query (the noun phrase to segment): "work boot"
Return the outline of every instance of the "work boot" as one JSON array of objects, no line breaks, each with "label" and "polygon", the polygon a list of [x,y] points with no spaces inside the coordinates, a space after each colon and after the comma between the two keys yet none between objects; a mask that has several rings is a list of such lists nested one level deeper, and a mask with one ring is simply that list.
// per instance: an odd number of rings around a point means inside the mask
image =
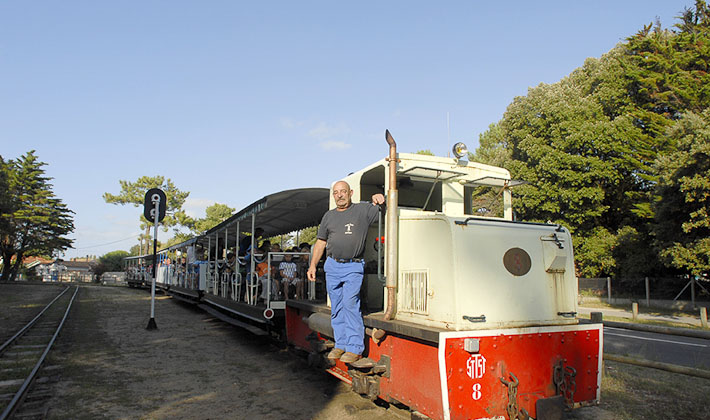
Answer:
[{"label": "work boot", "polygon": [[340,358],[341,361],[345,363],[352,363],[362,358],[362,356],[351,352],[345,352]]},{"label": "work boot", "polygon": [[345,352],[344,350],[338,348],[334,348],[328,353],[327,358],[331,360],[337,360],[341,358]]}]

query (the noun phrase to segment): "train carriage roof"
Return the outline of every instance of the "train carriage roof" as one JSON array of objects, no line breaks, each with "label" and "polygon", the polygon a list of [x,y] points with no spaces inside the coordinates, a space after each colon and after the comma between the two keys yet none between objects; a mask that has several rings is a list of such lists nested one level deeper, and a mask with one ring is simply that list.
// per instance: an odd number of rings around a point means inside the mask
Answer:
[{"label": "train carriage roof", "polygon": [[198,236],[199,237],[194,237],[187,240],[183,242],[176,244],[173,245],[167,248],[161,250],[161,252],[164,251],[170,251],[186,247],[194,244],[199,242],[200,237]]},{"label": "train carriage roof", "polygon": [[328,209],[329,189],[316,187],[287,190],[268,195],[247,206],[216,226],[201,235],[163,249],[159,252],[171,251],[195,244],[199,244],[206,247],[210,241],[210,237],[217,235],[222,243],[226,231],[230,243],[236,239],[237,222],[239,222],[239,232],[244,233],[251,233],[251,215],[255,214],[255,227],[261,227],[264,231],[264,237],[271,237],[318,225],[324,214]]},{"label": "train carriage roof", "polygon": [[318,225],[328,208],[329,188],[302,188],[282,191],[268,195],[246,207],[218,225],[207,231],[204,235],[213,235],[217,232],[224,233],[226,228],[228,235],[235,234],[238,221],[240,232],[251,232],[251,216],[255,214],[255,227],[261,227],[264,231],[264,238],[289,233],[301,229]]}]

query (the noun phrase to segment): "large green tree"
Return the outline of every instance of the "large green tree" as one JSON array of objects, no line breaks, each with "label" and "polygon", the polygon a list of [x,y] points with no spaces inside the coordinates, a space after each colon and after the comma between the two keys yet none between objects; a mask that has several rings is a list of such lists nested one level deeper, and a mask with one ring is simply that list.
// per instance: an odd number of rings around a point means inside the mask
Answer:
[{"label": "large green tree", "polygon": [[710,107],[701,114],[688,113],[676,123],[670,131],[670,136],[678,145],[678,151],[659,158],[657,163],[660,176],[658,187],[660,199],[656,205],[656,219],[655,232],[662,258],[670,265],[699,276],[710,274]]},{"label": "large green tree", "polygon": [[675,152],[678,139],[668,134],[668,129],[687,111],[700,112],[710,105],[710,11],[704,1],[697,1],[694,9],[685,9],[675,30],[662,30],[660,23],[650,24],[598,59],[587,59],[584,65],[559,82],[551,85],[542,84],[530,89],[527,96],[515,98],[502,119],[482,135],[474,159],[509,168],[514,176],[531,182],[514,190],[516,215],[522,219],[559,222],[569,226],[574,236],[580,275],[591,276],[616,274],[637,275],[658,269],[658,250],[650,246],[654,222],[654,203],[658,201],[656,159]]},{"label": "large green tree", "polygon": [[17,159],[5,162],[0,156],[0,253],[3,259],[2,273],[0,277],[1,281],[12,281],[17,274],[24,258],[31,256],[52,255],[57,252],[70,248],[73,241],[65,236],[74,231],[73,218],[73,211],[69,210],[61,199],[57,198],[52,190],[51,178],[45,176],[44,163],[39,161],[33,150]]},{"label": "large green tree", "polygon": [[[162,176],[155,176],[153,177],[143,176],[133,182],[120,180],[121,191],[117,194],[112,194],[107,192],[102,195],[106,203],[121,205],[131,204],[135,207],[139,207],[143,206],[146,191],[152,188],[160,188],[165,192],[167,200],[167,213],[162,223],[164,231],[167,231],[168,227],[174,227],[178,225],[184,225],[189,219],[182,209],[182,207],[190,192],[184,192],[178,189],[170,179],[166,179]],[[153,223],[147,222],[141,211],[140,220],[140,228],[146,232],[139,238],[141,246],[140,253],[147,252],[150,238],[150,228]],[[143,249],[143,240],[147,244]]]},{"label": "large green tree", "polygon": [[597,275],[614,271],[615,263],[610,254],[617,230],[630,223],[639,224],[648,216],[638,209],[639,198],[650,199],[643,191],[650,189],[645,178],[650,163],[639,159],[639,155],[647,153],[643,142],[634,142],[636,129],[628,116],[615,114],[620,104],[608,108],[606,104],[623,96],[623,86],[617,82],[623,71],[618,61],[619,51],[613,51],[601,59],[589,59],[583,67],[558,83],[531,88],[526,97],[517,97],[508,108],[502,121],[491,126],[481,139],[481,146],[475,155],[476,160],[509,168],[514,178],[526,180],[529,184],[514,188],[516,217],[525,220],[550,221],[568,226],[574,235],[579,265],[584,275]]}]

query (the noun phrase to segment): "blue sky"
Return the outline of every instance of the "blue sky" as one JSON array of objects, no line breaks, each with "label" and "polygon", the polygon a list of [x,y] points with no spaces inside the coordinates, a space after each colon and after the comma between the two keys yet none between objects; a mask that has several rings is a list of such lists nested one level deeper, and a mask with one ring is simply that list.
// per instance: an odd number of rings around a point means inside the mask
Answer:
[{"label": "blue sky", "polygon": [[269,193],[291,188],[323,186],[387,155],[384,131],[389,128],[404,153],[427,149],[445,156],[453,142],[462,141],[475,150],[479,135],[501,118],[509,102],[540,83],[555,83],[583,64],[587,57],[598,57],[659,16],[664,28],[672,25],[682,10],[695,4],[690,0],[558,1],[539,2],[423,1],[360,1],[356,2],[296,1],[29,1],[11,0],[0,3],[0,155],[11,160],[34,148],[53,182],[55,193],[75,212],[75,247],[65,257],[97,255],[135,245],[141,208],[105,204],[103,192],[119,193],[119,180],[134,180],[143,175],[164,175],[190,194],[185,209],[194,216],[203,217],[205,207],[217,201],[239,209]]}]

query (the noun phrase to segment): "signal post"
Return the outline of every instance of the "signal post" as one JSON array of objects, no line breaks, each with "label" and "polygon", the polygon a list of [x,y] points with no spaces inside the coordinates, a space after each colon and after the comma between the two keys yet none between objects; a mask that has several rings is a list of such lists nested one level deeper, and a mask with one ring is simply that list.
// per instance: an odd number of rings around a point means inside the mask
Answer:
[{"label": "signal post", "polygon": [[150,319],[146,328],[148,330],[152,330],[157,329],[157,325],[155,321],[155,291],[157,268],[157,244],[158,224],[164,219],[166,212],[166,195],[161,189],[153,188],[146,192],[144,200],[144,217],[150,222],[154,223],[153,258],[152,278],[151,287],[151,304]]}]

